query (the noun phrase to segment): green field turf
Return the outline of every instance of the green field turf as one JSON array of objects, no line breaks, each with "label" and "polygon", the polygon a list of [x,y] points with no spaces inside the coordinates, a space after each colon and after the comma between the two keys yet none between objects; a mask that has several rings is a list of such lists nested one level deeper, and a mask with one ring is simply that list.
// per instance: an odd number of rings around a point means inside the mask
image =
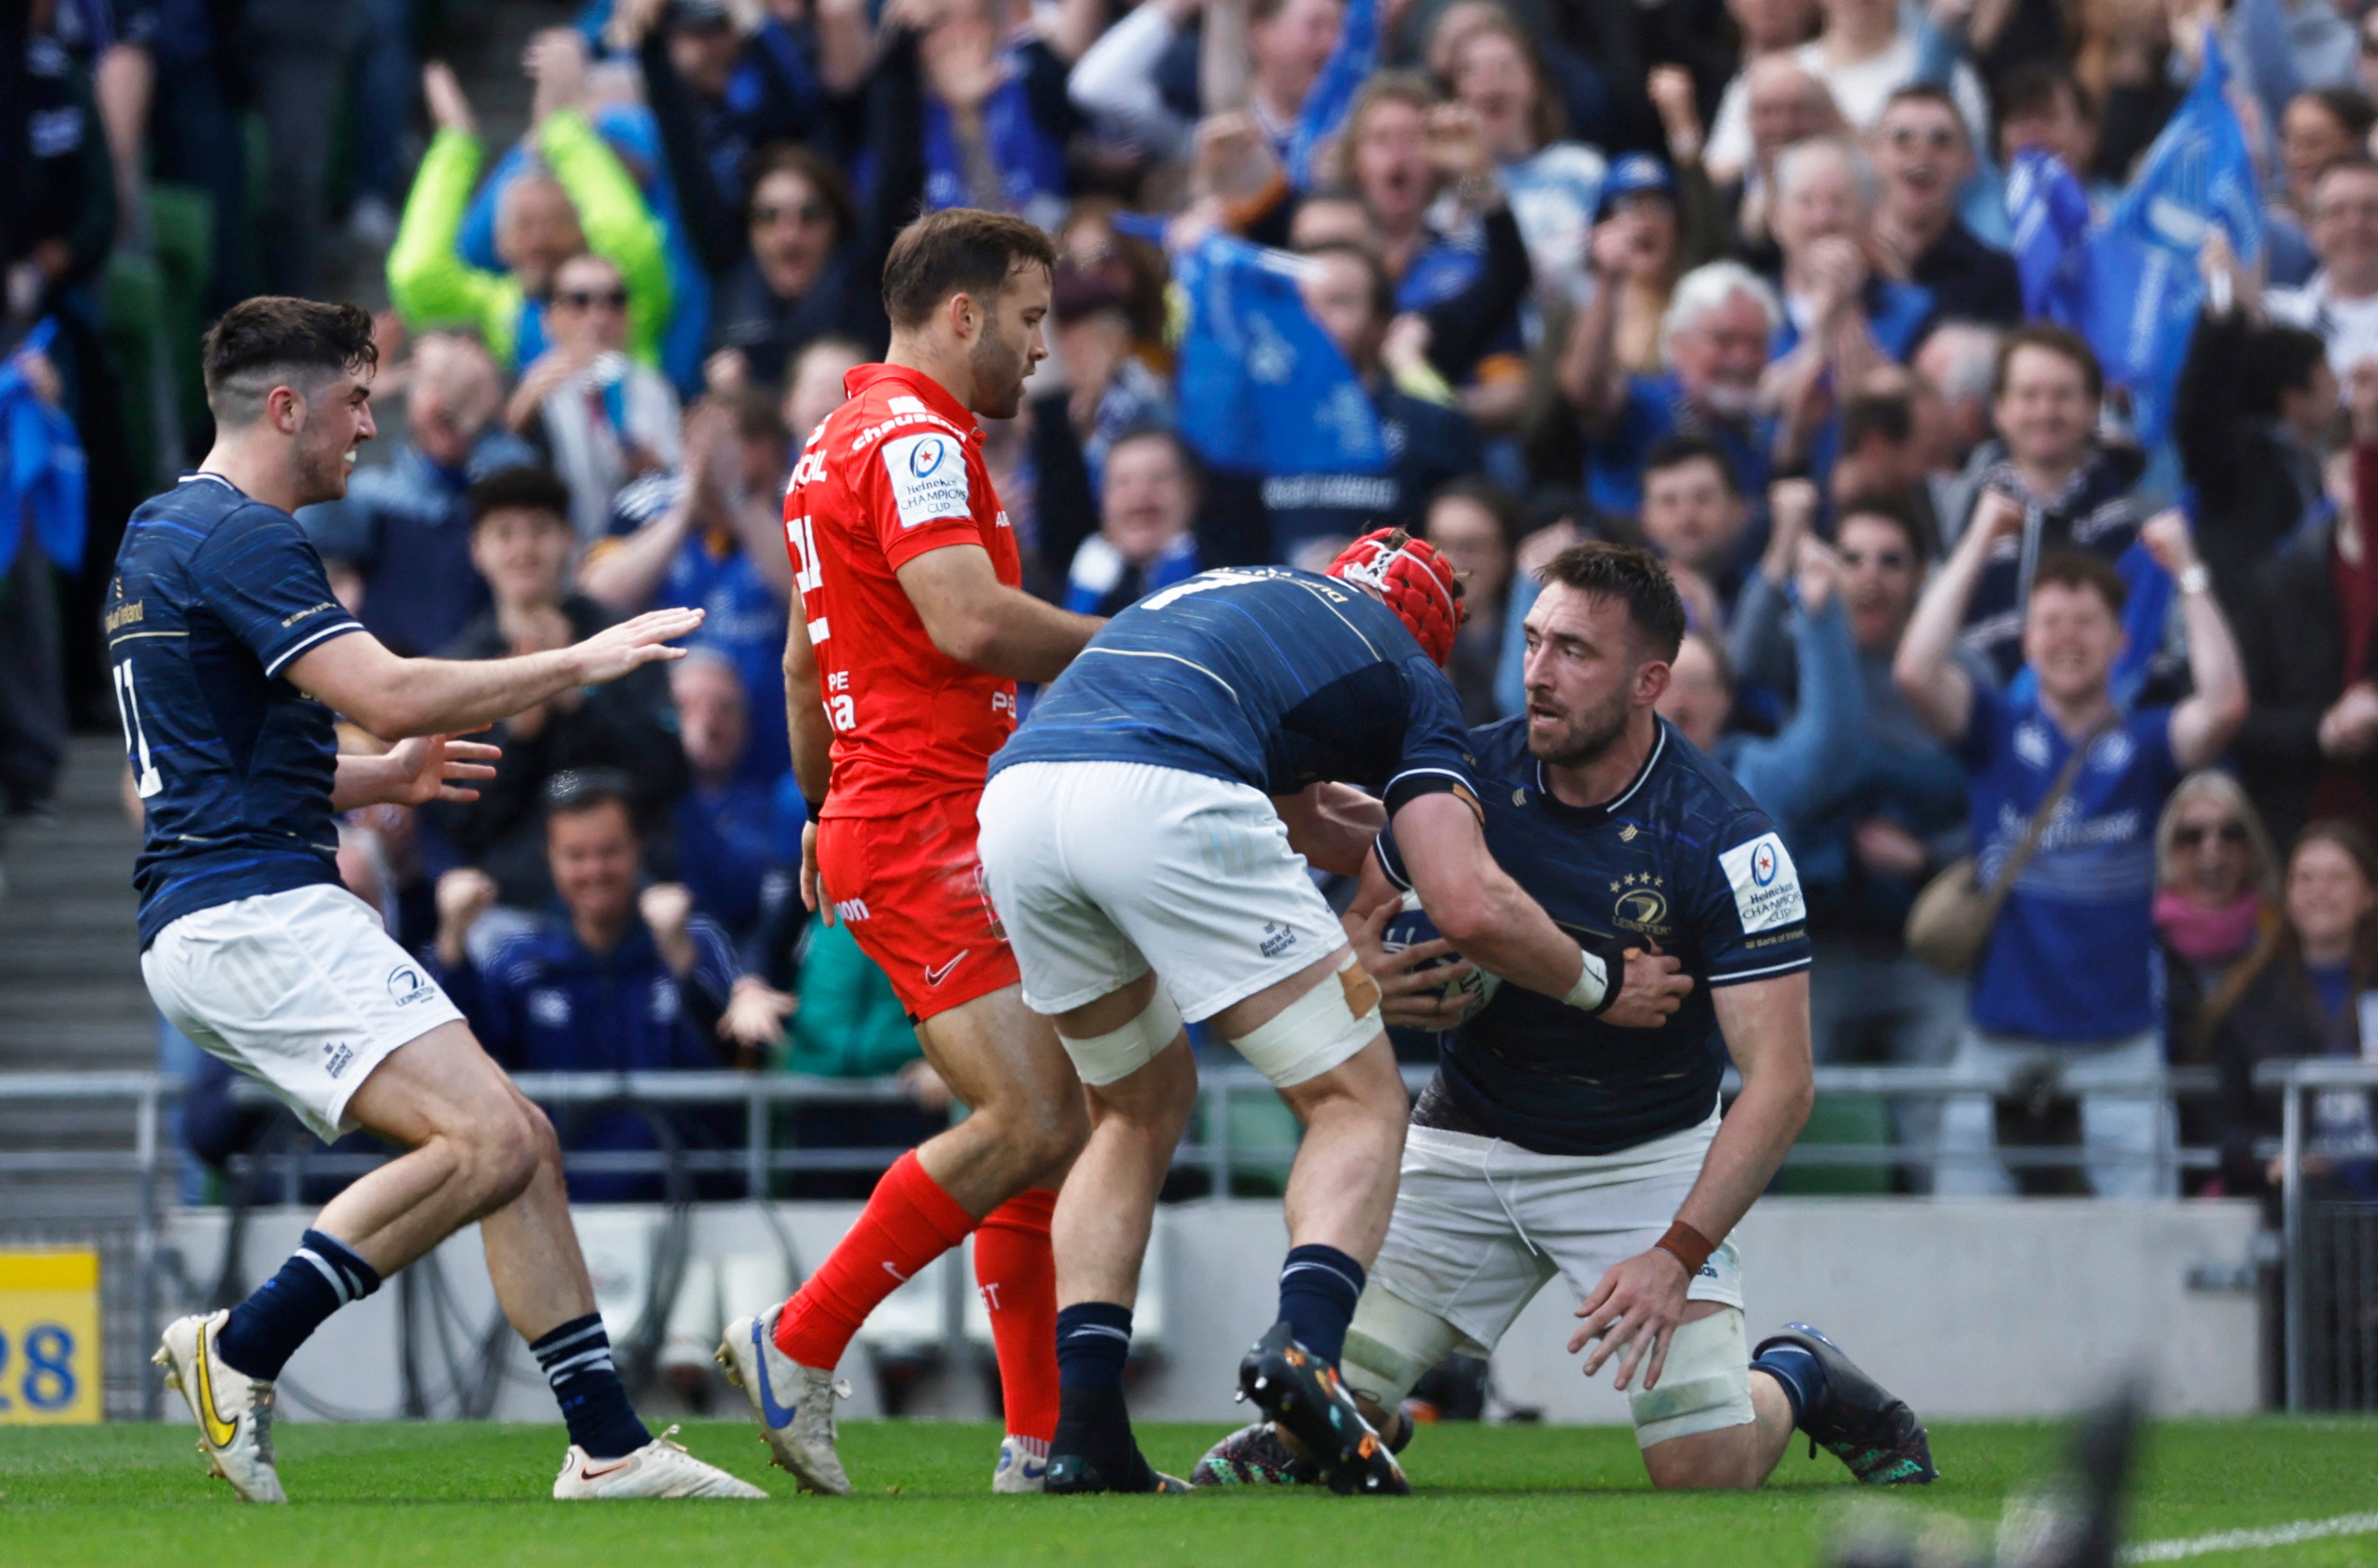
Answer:
[{"label": "green field turf", "polygon": [[[708,1421],[681,1433],[693,1450],[781,1493],[770,1502],[557,1506],[546,1495],[565,1442],[558,1426],[283,1425],[276,1438],[290,1508],[246,1507],[208,1477],[185,1425],[0,1430],[0,1563],[404,1564],[600,1563],[627,1565],[864,1563],[1312,1564],[1564,1563],[1625,1568],[1639,1564],[1799,1565],[1818,1562],[1848,1505],[1870,1500],[1828,1454],[1811,1462],[1797,1443],[1768,1490],[1753,1495],[1659,1495],[1649,1491],[1626,1430],[1468,1426],[1425,1430],[1407,1457],[1420,1492],[1410,1500],[1339,1500],[1320,1492],[1114,1499],[992,1498],[987,1490],[995,1428],[914,1423],[855,1423],[844,1428],[843,1452],[860,1495],[847,1502],[795,1496],[746,1424]],[[2132,1539],[2173,1539],[2378,1509],[2378,1421],[2271,1419],[2168,1423],[2153,1430],[2132,1516]],[[2061,1430],[2043,1425],[1946,1425],[1933,1430],[1943,1481],[1894,1498],[1986,1525],[2009,1493],[2049,1471],[2062,1450]],[[2269,1562],[2282,1568],[2378,1563],[2378,1534],[2191,1559],[2201,1563]],[[1142,1432],[1152,1460],[1183,1473],[1221,1428],[1163,1426]]]}]

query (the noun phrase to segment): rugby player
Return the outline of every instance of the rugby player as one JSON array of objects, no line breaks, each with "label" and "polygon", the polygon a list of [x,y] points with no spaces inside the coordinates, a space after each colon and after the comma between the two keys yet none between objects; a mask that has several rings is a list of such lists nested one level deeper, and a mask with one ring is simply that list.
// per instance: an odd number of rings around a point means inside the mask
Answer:
[{"label": "rugby player", "polygon": [[1216,569],[1159,592],[1114,617],[1049,690],[997,759],[982,803],[982,858],[992,899],[1015,946],[1027,1002],[1053,1019],[1092,1101],[1090,1141],[1061,1192],[1056,1223],[1062,1407],[1049,1490],[1170,1490],[1136,1450],[1121,1391],[1134,1299],[1156,1198],[1195,1096],[1195,1071],[1183,1021],[1207,1021],[1271,1081],[1307,1128],[1285,1195],[1291,1248],[1279,1276],[1279,1318],[1243,1361],[1241,1389],[1319,1454],[1333,1487],[1373,1493],[1406,1490],[1399,1467],[1345,1394],[1335,1371],[1349,1319],[1387,1224],[1408,1106],[1370,981],[1305,867],[1357,873],[1378,828],[1391,820],[1412,883],[1437,924],[1503,978],[1621,1025],[1651,1026],[1674,1011],[1689,987],[1674,960],[1566,936],[1487,854],[1458,696],[1443,671],[1461,615],[1459,582],[1429,545],[1383,529],[1350,545],[1326,576],[1286,569]]},{"label": "rugby player", "polygon": [[[1587,543],[1555,557],[1525,624],[1527,713],[1470,732],[1489,849],[1564,929],[1587,941],[1641,943],[1678,956],[1695,987],[1656,1030],[1624,1032],[1507,985],[1466,1023],[1447,1012],[1446,955],[1470,942],[1426,941],[1389,955],[1377,939],[1423,868],[1402,820],[1381,834],[1347,923],[1363,961],[1381,980],[1389,1023],[1443,1030],[1439,1070],[1412,1111],[1393,1216],[1346,1338],[1341,1374],[1399,1444],[1410,1432],[1398,1406],[1415,1382],[1450,1350],[1489,1353],[1529,1301],[1556,1275],[1567,1279],[1584,1322],[1568,1347],[1591,1376],[1615,1355],[1650,1478],[1661,1488],[1755,1488],[1771,1473],[1796,1426],[1840,1455],[1862,1482],[1928,1481],[1934,1477],[1925,1429],[1818,1332],[1799,1324],[1747,1350],[1738,1260],[1728,1236],[1778,1167],[1812,1104],[1805,911],[1795,868],[1771,821],[1726,773],[1654,712],[1687,624],[1683,604],[1660,560],[1639,549]],[[1261,1423],[1225,1439],[1194,1473],[1202,1484],[1313,1479],[1315,1466]],[[1728,1053],[1741,1074],[1742,1093],[1721,1121],[1718,1089]]]},{"label": "rugby player", "polygon": [[1042,231],[1018,219],[961,208],[923,217],[897,236],[885,265],[883,293],[894,329],[886,362],[847,373],[847,400],[810,436],[786,498],[787,533],[801,604],[789,627],[784,669],[797,778],[811,808],[802,873],[805,901],[838,918],[892,981],[931,1064],[971,1114],[895,1164],[844,1240],[788,1302],[729,1324],[717,1359],[751,1399],[775,1457],[809,1490],[847,1495],[850,1486],[835,1450],[833,1370],[868,1313],[901,1283],[974,1232],[977,1279],[992,1321],[1007,1430],[992,1477],[995,1491],[1039,1490],[1057,1421],[1056,1286],[1048,1234],[1058,1185],[1087,1130],[1079,1083],[1052,1031],[1019,998],[1016,964],[980,887],[975,819],[988,760],[1015,726],[1017,681],[1054,679],[1102,622],[1049,606],[1022,591],[1019,550],[983,461],[979,416],[1012,418],[1044,346],[1055,251]]},{"label": "rugby player", "polygon": [[[250,1502],[285,1502],[270,1443],[275,1380],[292,1353],[332,1313],[475,1219],[500,1306],[546,1372],[572,1440],[553,1490],[557,1499],[765,1495],[644,1429],[621,1386],[570,1216],[554,1130],[484,1052],[446,995],[338,879],[333,813],[373,803],[474,798],[497,748],[452,739],[572,688],[608,682],[684,651],[665,646],[700,626],[699,610],[657,610],[558,650],[501,660],[459,662],[396,657],[342,608],[292,511],[344,496],[358,445],[376,434],[367,399],[378,361],[367,313],[354,306],[265,296],[230,309],[203,339],[203,378],[219,435],[201,468],[133,512],[117,555],[104,624],[131,772],[147,814],[137,873],[143,976],[162,1013],[203,1047],[264,1084],[325,1142],[359,1127],[409,1151],[353,1182],[323,1210],[280,1271],[237,1307],[170,1323],[157,1357],[191,1408],[212,1468]],[[332,713],[401,744],[378,758],[339,754]]]}]

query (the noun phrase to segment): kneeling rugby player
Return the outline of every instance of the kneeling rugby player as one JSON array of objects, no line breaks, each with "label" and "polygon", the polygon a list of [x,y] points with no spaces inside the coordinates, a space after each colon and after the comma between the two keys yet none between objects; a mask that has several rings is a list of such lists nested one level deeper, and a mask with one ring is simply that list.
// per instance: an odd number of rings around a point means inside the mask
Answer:
[{"label": "kneeling rugby player", "polygon": [[[1636,943],[1677,956],[1695,987],[1658,1028],[1625,1031],[1517,987],[1502,987],[1474,1017],[1444,1035],[1439,1070],[1413,1111],[1392,1216],[1344,1343],[1340,1375],[1397,1445],[1410,1434],[1399,1406],[1419,1378],[1451,1350],[1490,1351],[1537,1292],[1559,1275],[1582,1301],[1570,1348],[1591,1376],[1615,1357],[1650,1477],[1661,1488],[1756,1488],[1770,1475],[1797,1428],[1838,1454],[1862,1482],[1927,1482],[1936,1476],[1924,1427],[1820,1332],[1800,1323],[1747,1348],[1737,1254],[1727,1237],[1777,1169],[1812,1103],[1805,913],[1794,867],[1772,825],[1729,776],[1655,712],[1686,620],[1666,570],[1644,551],[1591,543],[1556,557],[1526,625],[1528,713],[1471,732],[1489,849],[1566,931],[1588,943]],[[1444,1030],[1456,1022],[1441,997],[1443,940],[1385,953],[1377,938],[1412,878],[1398,823],[1382,832],[1348,923],[1365,967],[1381,979],[1390,1022]],[[1202,1484],[1313,1479],[1315,1468],[1273,1426],[1258,1424],[1225,1439],[1196,1467]],[[1742,1077],[1742,1094],[1721,1121],[1718,1089],[1729,1051]]]}]

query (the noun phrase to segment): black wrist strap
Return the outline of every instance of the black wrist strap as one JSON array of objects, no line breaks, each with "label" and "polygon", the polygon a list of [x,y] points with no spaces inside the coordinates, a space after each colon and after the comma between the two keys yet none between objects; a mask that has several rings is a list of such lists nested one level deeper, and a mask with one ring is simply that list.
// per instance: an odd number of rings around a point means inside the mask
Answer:
[{"label": "black wrist strap", "polygon": [[1608,1011],[1614,1005],[1623,988],[1627,951],[1617,940],[1588,934],[1579,938],[1580,948],[1603,964],[1605,972],[1603,994],[1596,1006],[1587,1011],[1587,1016],[1597,1017]]}]

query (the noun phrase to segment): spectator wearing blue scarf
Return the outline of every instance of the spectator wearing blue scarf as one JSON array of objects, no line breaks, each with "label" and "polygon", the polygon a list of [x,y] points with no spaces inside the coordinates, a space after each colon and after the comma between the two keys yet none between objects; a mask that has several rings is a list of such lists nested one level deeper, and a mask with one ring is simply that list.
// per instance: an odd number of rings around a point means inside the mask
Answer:
[{"label": "spectator wearing blue scarf", "polygon": [[1063,607],[1077,614],[1112,616],[1149,592],[1193,576],[1200,569],[1200,552],[1192,526],[1198,489],[1190,458],[1178,438],[1166,429],[1144,427],[1125,433],[1111,445],[1106,463],[1099,531],[1084,540],[1072,557],[1063,600]]}]

